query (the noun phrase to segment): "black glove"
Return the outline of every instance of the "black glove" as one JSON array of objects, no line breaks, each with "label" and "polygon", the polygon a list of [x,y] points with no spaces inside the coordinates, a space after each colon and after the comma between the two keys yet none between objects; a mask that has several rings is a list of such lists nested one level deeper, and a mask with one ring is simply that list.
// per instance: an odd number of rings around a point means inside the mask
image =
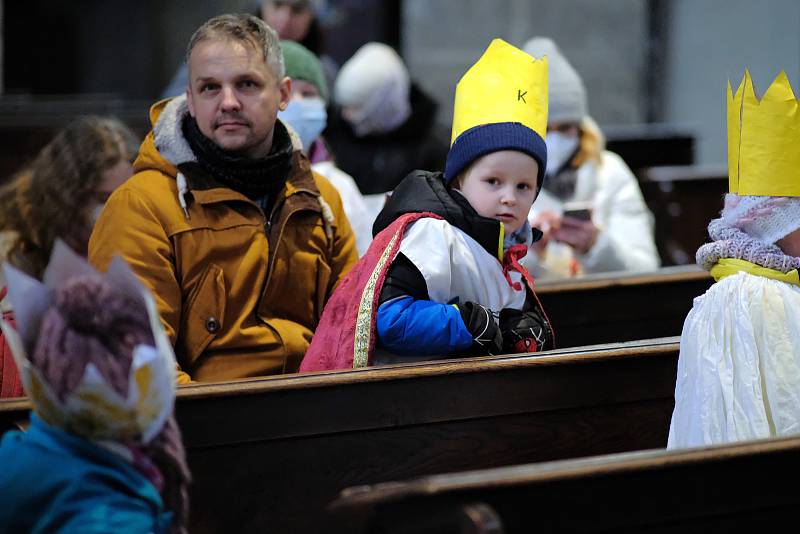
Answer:
[{"label": "black glove", "polygon": [[520,353],[541,351],[553,348],[553,336],[549,324],[537,309],[523,311],[511,308],[506,308],[500,311],[499,320],[499,325],[504,343],[503,344],[503,353]]},{"label": "black glove", "polygon": [[463,321],[473,338],[472,352],[477,355],[495,355],[501,353],[503,346],[503,339],[499,328],[491,309],[474,302],[467,302],[458,305]]}]

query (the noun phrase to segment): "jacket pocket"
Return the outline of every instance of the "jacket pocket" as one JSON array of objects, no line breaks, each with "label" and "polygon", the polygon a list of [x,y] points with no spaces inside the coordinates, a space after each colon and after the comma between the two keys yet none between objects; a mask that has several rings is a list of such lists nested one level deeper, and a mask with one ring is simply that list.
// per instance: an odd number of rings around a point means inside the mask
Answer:
[{"label": "jacket pocket", "polygon": [[224,329],[225,303],[225,283],[223,270],[215,264],[209,264],[204,271],[197,285],[192,292],[185,305],[183,313],[181,339],[183,360],[180,364],[192,366],[210,344]]}]

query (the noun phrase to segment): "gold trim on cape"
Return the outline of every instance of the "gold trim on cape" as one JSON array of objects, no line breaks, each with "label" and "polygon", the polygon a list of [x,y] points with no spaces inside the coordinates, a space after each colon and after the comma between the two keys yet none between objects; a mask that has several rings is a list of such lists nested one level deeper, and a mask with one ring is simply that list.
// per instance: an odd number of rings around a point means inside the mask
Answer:
[{"label": "gold trim on cape", "polygon": [[400,228],[395,234],[383,252],[368,280],[361,297],[356,323],[353,357],[353,369],[368,367],[368,362],[373,312],[373,304],[378,278],[393,251],[398,240],[405,230]]}]

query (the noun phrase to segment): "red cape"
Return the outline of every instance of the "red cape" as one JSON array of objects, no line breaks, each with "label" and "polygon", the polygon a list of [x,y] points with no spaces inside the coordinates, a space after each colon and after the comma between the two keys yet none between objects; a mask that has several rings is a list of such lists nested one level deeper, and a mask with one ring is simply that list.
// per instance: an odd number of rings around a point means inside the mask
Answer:
[{"label": "red cape", "polygon": [[443,219],[434,213],[408,213],[398,218],[375,237],[366,253],[342,280],[325,307],[309,348],[300,367],[300,372],[367,367],[371,362],[376,340],[376,320],[379,296],[388,271],[399,250],[405,231],[409,224],[423,217]]}]

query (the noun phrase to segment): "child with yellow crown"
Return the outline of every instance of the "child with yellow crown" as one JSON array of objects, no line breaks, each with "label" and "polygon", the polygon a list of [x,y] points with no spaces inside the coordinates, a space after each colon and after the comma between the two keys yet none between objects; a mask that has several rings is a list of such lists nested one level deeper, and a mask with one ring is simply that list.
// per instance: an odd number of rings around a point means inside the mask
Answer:
[{"label": "child with yellow crown", "polygon": [[554,347],[553,331],[533,291],[533,279],[519,261],[527,252],[529,244],[542,235],[527,223],[527,214],[542,185],[547,155],[544,140],[547,122],[547,58],[537,59],[497,38],[463,77],[456,88],[452,142],[443,174],[415,170],[400,183],[373,225],[375,238],[367,253],[339,285],[326,307],[310,347],[301,366],[301,371],[357,367],[418,357],[531,352]]},{"label": "child with yellow crown", "polygon": [[697,260],[717,281],[704,295],[696,299],[683,327],[673,414],[668,447],[687,447],[800,433],[800,215],[800,153],[796,147],[800,139],[800,108],[785,73],[781,73],[758,101],[749,72],[734,96],[728,86],[728,143],[729,189],[720,218],[709,223],[710,242],[697,251]]}]

